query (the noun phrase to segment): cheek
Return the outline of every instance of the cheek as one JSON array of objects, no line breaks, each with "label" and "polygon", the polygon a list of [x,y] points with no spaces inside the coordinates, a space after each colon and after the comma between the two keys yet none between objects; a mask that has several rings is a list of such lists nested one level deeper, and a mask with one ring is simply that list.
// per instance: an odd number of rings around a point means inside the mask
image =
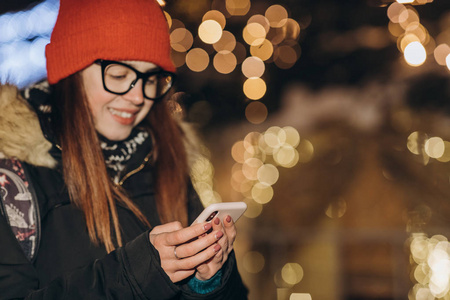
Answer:
[{"label": "cheek", "polygon": [[149,112],[152,108],[153,104],[153,101],[147,100],[145,100],[144,104],[136,118],[134,125],[135,126],[145,119]]},{"label": "cheek", "polygon": [[104,107],[104,105],[108,102],[106,101],[102,101],[104,100],[101,94],[92,94],[87,97],[88,99],[89,108],[95,120],[96,119],[100,116],[100,115]]},{"label": "cheek", "polygon": [[149,113],[153,106],[154,102],[150,100],[145,100],[145,101],[144,105],[143,110],[145,113],[146,116]]}]

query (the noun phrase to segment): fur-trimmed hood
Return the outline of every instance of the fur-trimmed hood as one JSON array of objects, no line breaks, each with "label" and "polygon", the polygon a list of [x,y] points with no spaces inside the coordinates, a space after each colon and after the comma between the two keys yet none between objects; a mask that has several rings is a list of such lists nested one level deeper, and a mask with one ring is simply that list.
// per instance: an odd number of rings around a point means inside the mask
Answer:
[{"label": "fur-trimmed hood", "polygon": [[15,158],[33,165],[53,168],[57,163],[49,153],[52,145],[43,135],[39,122],[38,116],[26,100],[21,96],[17,87],[10,85],[0,85],[0,157]]}]

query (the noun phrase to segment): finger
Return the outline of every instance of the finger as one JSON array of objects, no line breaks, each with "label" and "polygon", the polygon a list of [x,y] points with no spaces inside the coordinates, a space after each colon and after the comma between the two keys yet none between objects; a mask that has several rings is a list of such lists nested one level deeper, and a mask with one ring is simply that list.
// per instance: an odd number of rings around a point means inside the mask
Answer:
[{"label": "finger", "polygon": [[232,245],[234,242],[236,238],[237,233],[237,229],[235,225],[233,220],[232,219],[229,215],[224,218],[224,227],[225,233],[227,236],[229,244]]},{"label": "finger", "polygon": [[229,244],[228,240],[226,236],[225,236],[219,240],[218,241],[217,243],[221,248],[217,253],[214,258],[214,262],[218,263],[218,262],[222,263],[222,262],[226,261],[227,258],[229,253],[232,251],[232,244]]},{"label": "finger", "polygon": [[206,280],[208,279],[220,269],[221,269],[223,265],[226,260],[226,258],[224,258],[224,253],[220,249],[214,257],[203,263],[198,266],[197,265],[196,271],[197,269],[196,277],[202,280]]},{"label": "finger", "polygon": [[179,230],[183,228],[180,222],[176,221],[174,222],[172,222],[157,226],[152,229],[150,233],[153,234],[160,234],[166,232],[171,232]]},{"label": "finger", "polygon": [[217,217],[215,218],[214,218],[212,222],[211,221],[213,228],[213,230],[222,229],[223,226],[221,220]]},{"label": "finger", "polygon": [[228,215],[224,218],[224,222],[223,222],[225,227],[230,227],[234,225],[234,222],[231,216],[229,215]]},{"label": "finger", "polygon": [[186,258],[178,260],[178,267],[181,269],[187,270],[195,268],[201,264],[207,261],[212,258],[221,250],[221,246],[217,244],[213,244],[203,251],[200,252],[193,256]]},{"label": "finger", "polygon": [[216,258],[214,257],[196,267],[196,271],[197,269],[196,277],[201,280],[206,280],[208,279],[220,269],[221,269],[222,266],[223,265],[212,261]]},{"label": "finger", "polygon": [[181,245],[176,248],[176,251],[178,258],[184,258],[192,256],[205,249],[211,245],[215,243],[222,238],[224,234],[223,231],[213,231],[202,238],[194,240],[188,243]]},{"label": "finger", "polygon": [[195,270],[179,270],[181,271],[177,271],[171,274],[171,276],[169,276],[173,283],[174,283],[178,282],[187,278],[195,273]]},{"label": "finger", "polygon": [[182,244],[187,242],[203,234],[212,228],[210,223],[200,223],[169,233],[168,234],[166,238],[167,245],[172,246],[174,246]]},{"label": "finger", "polygon": [[217,216],[216,218],[214,218],[211,222],[213,232],[214,231],[224,231],[224,228],[221,221]]}]

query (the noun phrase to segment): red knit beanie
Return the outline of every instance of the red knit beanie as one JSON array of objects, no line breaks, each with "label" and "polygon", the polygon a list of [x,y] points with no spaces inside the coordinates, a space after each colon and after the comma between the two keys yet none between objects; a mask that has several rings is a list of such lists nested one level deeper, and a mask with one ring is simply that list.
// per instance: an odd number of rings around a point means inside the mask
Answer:
[{"label": "red knit beanie", "polygon": [[48,82],[53,85],[62,79],[83,69],[98,59],[113,60],[134,60],[152,62],[167,71],[175,72],[175,67],[170,57],[170,48],[169,31],[167,21],[161,8],[155,0],[61,0],[59,12],[55,26],[52,33],[50,42],[46,47],[47,70]]}]

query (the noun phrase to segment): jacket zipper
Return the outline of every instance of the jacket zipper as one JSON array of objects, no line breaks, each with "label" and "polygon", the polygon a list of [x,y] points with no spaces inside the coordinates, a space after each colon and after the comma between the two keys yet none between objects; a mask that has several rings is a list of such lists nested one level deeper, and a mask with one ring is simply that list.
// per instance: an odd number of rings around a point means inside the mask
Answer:
[{"label": "jacket zipper", "polygon": [[122,186],[123,184],[128,178],[142,170],[148,162],[149,161],[152,154],[152,150],[144,159],[140,166],[124,175],[121,180],[117,183],[114,184],[117,186]]}]

